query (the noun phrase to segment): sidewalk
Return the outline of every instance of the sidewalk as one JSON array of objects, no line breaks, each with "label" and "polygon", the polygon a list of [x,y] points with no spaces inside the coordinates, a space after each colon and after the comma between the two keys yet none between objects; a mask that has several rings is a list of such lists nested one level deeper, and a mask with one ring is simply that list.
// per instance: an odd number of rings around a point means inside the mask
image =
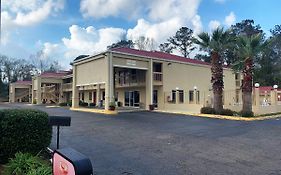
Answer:
[{"label": "sidewalk", "polygon": [[170,113],[175,114],[179,114],[191,116],[198,117],[212,118],[217,119],[229,120],[242,121],[260,121],[262,120],[273,119],[281,117],[281,114],[274,115],[270,116],[252,117],[248,117],[232,116],[218,115],[206,114],[190,113],[186,112],[172,111],[168,111],[158,110],[154,112]]}]

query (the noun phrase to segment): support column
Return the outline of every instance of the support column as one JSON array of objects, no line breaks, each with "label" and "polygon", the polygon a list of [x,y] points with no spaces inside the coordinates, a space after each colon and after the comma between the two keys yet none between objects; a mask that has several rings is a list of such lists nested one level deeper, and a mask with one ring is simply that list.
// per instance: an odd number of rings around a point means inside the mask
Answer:
[{"label": "support column", "polygon": [[42,96],[41,87],[41,78],[39,75],[37,78],[37,89],[36,93],[37,99],[37,104],[42,104],[42,99],[41,94]]},{"label": "support column", "polygon": [[148,70],[146,72],[146,102],[145,107],[148,111],[149,109],[149,105],[153,104],[153,62],[150,58],[148,65],[149,64]]},{"label": "support column", "polygon": [[9,89],[10,87],[9,93],[10,97],[8,98],[10,98],[10,102],[14,103],[15,101],[15,88],[14,84],[10,84],[10,85]]},{"label": "support column", "polygon": [[276,105],[277,103],[277,89],[274,89],[274,90],[270,92],[271,100],[271,105]]},{"label": "support column", "polygon": [[97,107],[101,99],[100,96],[101,98],[100,89],[100,84],[97,85],[96,96],[96,105]]},{"label": "support column", "polygon": [[77,81],[77,70],[76,70],[77,68],[74,64],[73,66],[73,75],[72,90],[72,108],[78,108],[79,106],[79,90],[77,86],[76,87]]},{"label": "support column", "polygon": [[114,88],[113,77],[113,73],[112,56],[112,52],[109,52],[107,55],[106,60],[107,58],[107,78],[105,90],[105,110],[108,110],[109,108],[110,103],[113,102],[114,102]]},{"label": "support column", "polygon": [[59,86],[59,103],[63,103],[64,102],[63,93],[62,83],[60,83]]},{"label": "support column", "polygon": [[34,104],[35,95],[34,91],[34,87],[36,86],[34,86],[35,82],[34,84],[34,78],[32,78],[31,92],[31,103]]},{"label": "support column", "polygon": [[29,96],[28,95],[29,101],[27,102],[32,103],[32,96],[30,96],[31,93],[32,95],[32,87],[33,86],[29,87]]},{"label": "support column", "polygon": [[255,104],[256,106],[260,106],[260,95],[259,88],[255,88]]}]

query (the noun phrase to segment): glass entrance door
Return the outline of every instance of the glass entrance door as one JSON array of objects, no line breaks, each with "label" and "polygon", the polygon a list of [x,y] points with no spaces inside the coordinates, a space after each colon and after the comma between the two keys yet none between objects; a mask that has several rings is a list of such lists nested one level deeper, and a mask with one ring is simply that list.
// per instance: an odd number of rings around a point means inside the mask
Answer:
[{"label": "glass entrance door", "polygon": [[125,106],[132,107],[139,107],[140,99],[139,91],[125,91]]}]

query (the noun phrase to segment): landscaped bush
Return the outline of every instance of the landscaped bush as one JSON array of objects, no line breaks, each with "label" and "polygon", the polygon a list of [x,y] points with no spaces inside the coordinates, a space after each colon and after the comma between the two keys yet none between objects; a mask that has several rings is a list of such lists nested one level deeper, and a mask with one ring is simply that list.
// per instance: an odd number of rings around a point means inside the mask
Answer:
[{"label": "landscaped bush", "polygon": [[240,111],[242,112],[240,112],[242,117],[254,117],[254,113],[252,112]]},{"label": "landscaped bush", "polygon": [[36,110],[24,109],[7,109],[5,110],[0,110],[0,131],[1,135],[0,140],[0,162],[4,163],[8,161],[8,159],[13,157],[17,152],[36,154],[46,147],[50,144],[52,133],[52,129],[50,125],[49,127],[48,120],[48,114],[44,112]]},{"label": "landscaped bush", "polygon": [[88,103],[87,102],[79,101],[79,106],[87,107],[88,105]]},{"label": "landscaped bush", "polygon": [[51,165],[49,164],[41,158],[37,156],[34,156],[28,153],[16,153],[14,158],[12,159],[10,159],[9,163],[5,166],[4,173],[4,175],[51,175],[52,173]]},{"label": "landscaped bush", "polygon": [[37,104],[37,100],[35,98],[32,103],[35,104]]},{"label": "landscaped bush", "polygon": [[89,103],[90,108],[91,107],[95,107],[97,105],[94,103]]},{"label": "landscaped bush", "polygon": [[68,101],[70,102],[67,102],[68,106],[70,106],[71,107],[72,105],[72,101]]},{"label": "landscaped bush", "polygon": [[69,105],[65,102],[61,103],[59,103],[59,106],[65,106]]},{"label": "landscaped bush", "polygon": [[215,114],[215,112],[214,108],[208,107],[202,107],[200,111],[202,114]]},{"label": "landscaped bush", "polygon": [[223,109],[220,114],[220,115],[233,116],[234,115],[234,111],[233,111],[229,109]]}]

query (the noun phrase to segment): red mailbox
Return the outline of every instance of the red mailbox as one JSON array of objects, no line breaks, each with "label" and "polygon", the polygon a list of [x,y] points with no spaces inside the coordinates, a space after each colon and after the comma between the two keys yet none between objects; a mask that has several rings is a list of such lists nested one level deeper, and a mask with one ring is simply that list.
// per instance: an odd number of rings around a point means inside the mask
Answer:
[{"label": "red mailbox", "polygon": [[60,149],[55,151],[53,155],[53,175],[93,175],[93,171],[91,162],[87,157],[73,149],[69,148],[63,148],[65,149]]}]

